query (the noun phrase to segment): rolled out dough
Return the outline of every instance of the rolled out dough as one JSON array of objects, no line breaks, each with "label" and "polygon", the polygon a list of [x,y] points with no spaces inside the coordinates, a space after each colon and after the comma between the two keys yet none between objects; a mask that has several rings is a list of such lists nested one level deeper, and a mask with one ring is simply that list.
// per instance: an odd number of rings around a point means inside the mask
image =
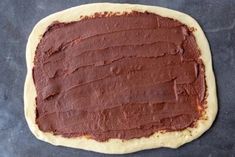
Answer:
[{"label": "rolled out dough", "polygon": [[[58,12],[47,17],[38,22],[29,36],[26,51],[27,73],[24,90],[24,101],[25,105],[24,108],[26,120],[31,131],[38,139],[52,144],[87,150],[104,153],[113,154],[120,154],[129,153],[146,149],[165,147],[176,148],[197,138],[203,134],[212,125],[217,113],[217,102],[215,81],[212,66],[211,54],[208,42],[202,30],[197,22],[190,16],[180,12],[160,7],[152,6],[129,4],[94,3],[75,7]],[[35,103],[36,92],[32,76],[32,69],[34,65],[33,62],[36,48],[48,26],[55,21],[64,22],[79,21],[81,16],[90,16],[97,12],[105,12],[103,11],[112,12],[119,12],[119,13],[135,11],[144,12],[146,11],[154,13],[164,17],[169,17],[177,20],[185,24],[189,27],[195,28],[194,35],[201,53],[201,58],[205,66],[207,93],[207,107],[205,110],[205,114],[201,119],[197,121],[196,127],[192,128],[188,128],[182,131],[166,132],[157,132],[149,137],[145,137],[128,140],[115,139],[111,139],[105,142],[99,142],[85,137],[67,138],[57,135],[53,135],[53,133],[45,133],[40,130],[35,122],[36,112],[36,101]]]}]

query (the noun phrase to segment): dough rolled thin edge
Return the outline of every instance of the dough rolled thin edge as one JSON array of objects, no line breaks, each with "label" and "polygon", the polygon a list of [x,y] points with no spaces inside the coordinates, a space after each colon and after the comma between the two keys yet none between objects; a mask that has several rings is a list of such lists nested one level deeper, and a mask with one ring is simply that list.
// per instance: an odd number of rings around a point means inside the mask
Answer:
[{"label": "dough rolled thin edge", "polygon": [[[193,18],[186,14],[180,12],[165,8],[155,6],[151,6],[132,4],[102,3],[93,3],[70,8],[50,15],[44,18],[37,23],[30,34],[26,48],[26,54],[27,72],[24,89],[24,107],[25,117],[31,131],[38,139],[52,144],[58,146],[58,145],[63,146],[110,154],[122,154],[134,152],[142,150],[163,147],[176,148],[197,138],[210,128],[216,116],[218,108],[217,103],[215,79],[212,67],[211,53],[208,42],[200,26]],[[181,131],[165,132],[157,132],[148,137],[137,138],[129,140],[111,139],[105,142],[99,142],[85,137],[66,138],[59,135],[53,135],[53,133],[43,132],[39,129],[35,121],[36,115],[36,104],[35,100],[36,96],[36,90],[34,84],[32,75],[33,63],[36,48],[42,36],[47,29],[47,27],[55,21],[66,22],[79,21],[81,16],[90,16],[97,12],[118,12],[118,13],[135,11],[144,12],[146,11],[157,14],[161,16],[175,19],[186,25],[190,28],[196,28],[193,32],[194,35],[199,48],[201,52],[201,58],[204,64],[205,69],[207,92],[207,99],[206,97],[207,106],[205,109],[205,115],[197,121],[195,127],[186,129]]]}]

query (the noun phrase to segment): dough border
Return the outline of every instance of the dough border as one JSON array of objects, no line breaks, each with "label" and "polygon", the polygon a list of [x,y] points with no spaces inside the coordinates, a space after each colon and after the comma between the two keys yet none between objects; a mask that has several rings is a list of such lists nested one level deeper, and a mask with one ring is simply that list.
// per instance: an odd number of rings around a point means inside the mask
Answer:
[{"label": "dough border", "polygon": [[[176,148],[197,138],[210,128],[216,116],[218,107],[217,104],[216,88],[214,75],[212,67],[211,53],[208,42],[200,26],[193,18],[186,14],[180,12],[165,8],[155,6],[151,6],[131,4],[103,3],[93,3],[70,8],[50,15],[38,22],[33,29],[28,39],[26,50],[26,54],[27,72],[24,89],[24,106],[25,118],[32,133],[39,139],[57,146],[63,146],[110,154],[122,154],[134,152],[142,150],[163,147]],[[149,137],[136,138],[131,140],[111,139],[105,142],[99,142],[85,137],[67,138],[61,136],[43,132],[40,130],[35,122],[36,112],[35,114],[36,104],[35,100],[36,92],[32,75],[33,61],[36,48],[48,26],[54,21],[64,22],[79,21],[81,15],[86,16],[90,16],[97,12],[105,12],[103,11],[112,12],[120,12],[118,13],[136,11],[142,12],[146,11],[158,14],[164,17],[169,17],[177,20],[185,24],[189,27],[196,28],[193,32],[194,35],[199,48],[201,52],[201,58],[205,66],[206,81],[207,89],[207,107],[205,110],[205,115],[196,122],[196,127],[186,129],[181,131],[167,132],[157,132]]]}]

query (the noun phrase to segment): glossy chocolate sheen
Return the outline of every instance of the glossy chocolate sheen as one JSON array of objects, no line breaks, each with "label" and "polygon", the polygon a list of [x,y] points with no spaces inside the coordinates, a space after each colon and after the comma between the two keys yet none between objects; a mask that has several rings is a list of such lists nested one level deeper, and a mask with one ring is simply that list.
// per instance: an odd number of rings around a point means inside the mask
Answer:
[{"label": "glossy chocolate sheen", "polygon": [[45,132],[52,132],[67,137],[75,137],[84,135],[99,141],[105,141],[111,138],[127,139],[147,137],[158,131],[169,131],[182,130],[188,127],[194,127],[195,122],[201,117],[204,104],[206,88],[205,85],[205,76],[203,62],[199,59],[200,53],[194,37],[188,27],[178,21],[168,18],[149,13],[142,13],[134,12],[129,14],[119,15],[104,15],[96,14],[94,17],[86,18],[80,21],[69,23],[55,23],[50,26],[43,36],[37,48],[34,60],[33,76],[37,94],[36,103],[36,112],[37,110],[36,122],[41,130]]}]

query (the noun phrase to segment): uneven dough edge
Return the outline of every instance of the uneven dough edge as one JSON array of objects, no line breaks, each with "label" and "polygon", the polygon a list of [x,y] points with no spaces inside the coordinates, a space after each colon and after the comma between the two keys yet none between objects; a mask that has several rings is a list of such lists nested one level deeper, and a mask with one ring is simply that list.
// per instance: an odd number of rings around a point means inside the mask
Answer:
[{"label": "uneven dough edge", "polygon": [[[26,54],[27,72],[24,89],[24,106],[25,118],[32,133],[40,140],[56,145],[78,148],[102,153],[113,154],[122,154],[134,152],[142,150],[163,147],[176,148],[197,138],[210,128],[217,114],[217,103],[215,79],[212,67],[211,53],[208,42],[200,26],[193,18],[186,14],[180,12],[165,8],[155,6],[151,6],[132,4],[102,3],[92,3],[71,8],[52,14],[41,20],[36,24],[28,39],[28,42],[26,48]],[[193,128],[188,128],[182,131],[178,131],[162,133],[157,132],[149,137],[145,137],[128,140],[112,139],[105,142],[99,142],[92,139],[87,139],[86,137],[66,138],[59,135],[54,135],[51,133],[47,133],[40,131],[35,121],[36,113],[35,115],[36,104],[35,102],[36,92],[32,76],[33,61],[36,48],[48,26],[54,21],[64,22],[79,21],[81,15],[92,15],[96,12],[105,12],[103,11],[118,12],[126,12],[137,11],[142,12],[146,11],[158,14],[164,17],[168,17],[176,19],[190,27],[196,28],[197,29],[193,32],[200,50],[201,50],[201,57],[205,66],[206,79],[207,91],[208,95],[207,100],[207,105],[205,117],[197,121],[197,127]]]}]

